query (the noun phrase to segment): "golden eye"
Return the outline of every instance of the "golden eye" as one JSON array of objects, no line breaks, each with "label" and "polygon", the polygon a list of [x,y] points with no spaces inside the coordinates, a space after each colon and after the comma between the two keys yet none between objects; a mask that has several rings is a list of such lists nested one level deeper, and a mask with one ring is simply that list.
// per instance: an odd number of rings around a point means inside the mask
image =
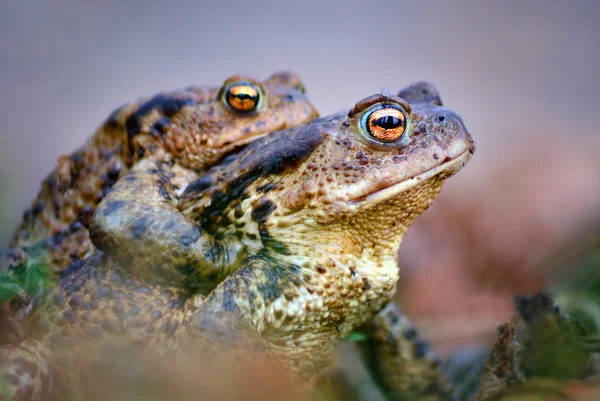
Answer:
[{"label": "golden eye", "polygon": [[238,82],[227,87],[224,94],[224,98],[227,104],[236,111],[244,113],[255,111],[258,107],[261,101],[261,92],[259,88],[250,82]]},{"label": "golden eye", "polygon": [[403,135],[406,129],[407,122],[405,114],[399,108],[384,106],[376,109],[365,115],[365,127],[368,134],[378,141],[387,142],[391,142],[395,141]]}]

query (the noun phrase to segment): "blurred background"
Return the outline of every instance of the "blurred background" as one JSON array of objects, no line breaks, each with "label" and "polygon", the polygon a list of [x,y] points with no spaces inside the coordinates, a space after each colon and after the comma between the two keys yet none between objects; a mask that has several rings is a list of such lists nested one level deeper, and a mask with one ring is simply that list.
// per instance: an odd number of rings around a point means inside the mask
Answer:
[{"label": "blurred background", "polygon": [[264,79],[277,69],[291,69],[302,76],[309,96],[322,115],[349,108],[358,100],[387,86],[393,93],[416,80],[429,80],[437,85],[445,105],[459,112],[479,145],[470,164],[447,184],[439,199],[409,231],[399,256],[402,269],[399,301],[439,352],[445,355],[461,344],[494,340],[496,326],[512,314],[512,295],[563,282],[598,245],[597,229],[600,220],[600,134],[598,129],[600,81],[600,3],[593,0],[572,2],[551,0],[490,2],[464,1],[304,1],[296,3],[276,1],[212,2],[25,0],[0,4],[0,236],[0,246],[5,247],[13,230],[58,156],[72,151],[85,141],[114,108],[126,102],[164,90],[199,84],[219,84],[231,74],[242,73]]}]

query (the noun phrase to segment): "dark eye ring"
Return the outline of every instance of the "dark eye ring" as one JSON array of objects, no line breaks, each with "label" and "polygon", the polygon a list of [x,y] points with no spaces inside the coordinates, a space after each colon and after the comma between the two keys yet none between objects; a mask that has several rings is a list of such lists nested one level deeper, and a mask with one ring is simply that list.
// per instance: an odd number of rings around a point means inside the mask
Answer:
[{"label": "dark eye ring", "polygon": [[237,112],[246,113],[256,111],[262,103],[263,95],[262,90],[255,85],[247,81],[243,81],[237,82],[231,84],[225,88],[223,97],[227,105]]},{"label": "dark eye ring", "polygon": [[363,130],[373,139],[378,141],[387,143],[391,142],[395,142],[404,135],[407,130],[409,123],[409,118],[405,112],[399,108],[388,105],[378,105],[364,114],[361,125]]}]

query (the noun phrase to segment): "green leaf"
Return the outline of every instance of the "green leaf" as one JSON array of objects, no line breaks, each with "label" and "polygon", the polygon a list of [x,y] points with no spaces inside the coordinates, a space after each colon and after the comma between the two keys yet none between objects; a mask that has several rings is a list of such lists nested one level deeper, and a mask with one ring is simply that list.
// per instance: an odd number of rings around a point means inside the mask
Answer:
[{"label": "green leaf", "polygon": [[347,335],[342,341],[359,342],[366,341],[368,338],[367,334],[363,332],[359,331],[353,331]]}]

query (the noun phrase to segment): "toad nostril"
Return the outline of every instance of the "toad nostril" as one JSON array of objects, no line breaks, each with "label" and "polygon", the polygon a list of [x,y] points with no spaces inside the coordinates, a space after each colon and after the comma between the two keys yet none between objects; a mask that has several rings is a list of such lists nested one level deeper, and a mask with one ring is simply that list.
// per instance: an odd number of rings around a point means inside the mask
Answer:
[{"label": "toad nostril", "polygon": [[287,93],[284,98],[286,102],[295,102],[297,99],[296,95],[292,93]]},{"label": "toad nostril", "polygon": [[460,116],[453,112],[448,110],[440,111],[434,115],[432,120],[433,124],[439,127],[444,128],[450,128],[454,127],[457,123],[461,125],[461,120]]}]

